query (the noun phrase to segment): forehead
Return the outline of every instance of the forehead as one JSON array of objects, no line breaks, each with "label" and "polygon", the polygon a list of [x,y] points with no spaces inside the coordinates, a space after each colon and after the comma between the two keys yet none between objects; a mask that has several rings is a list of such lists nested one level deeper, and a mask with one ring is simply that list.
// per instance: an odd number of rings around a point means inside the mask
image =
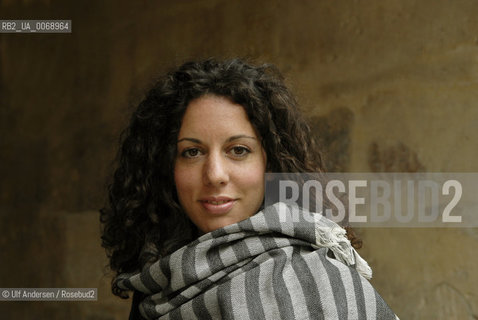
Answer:
[{"label": "forehead", "polygon": [[244,108],[240,105],[233,102],[226,98],[212,95],[207,95],[191,101],[188,106],[182,120],[179,136],[188,135],[201,135],[247,134],[257,136],[253,127],[249,120]]}]

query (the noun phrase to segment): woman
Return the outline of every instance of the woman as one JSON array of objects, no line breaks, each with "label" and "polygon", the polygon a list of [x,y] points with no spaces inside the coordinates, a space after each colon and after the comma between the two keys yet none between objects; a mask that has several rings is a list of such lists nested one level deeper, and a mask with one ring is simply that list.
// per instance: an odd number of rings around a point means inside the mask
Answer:
[{"label": "woman", "polygon": [[295,223],[278,219],[279,214],[290,215],[291,209],[282,203],[263,209],[265,172],[322,172],[322,163],[307,125],[298,110],[297,104],[276,70],[270,66],[254,66],[237,59],[225,61],[208,60],[186,63],[157,82],[132,116],[130,125],[124,133],[119,158],[119,164],[109,191],[109,205],[100,211],[103,227],[102,245],[108,250],[111,269],[116,272],[112,287],[116,296],[127,297],[127,291],[134,290],[130,319],[187,319],[191,318],[208,319],[323,319],[366,318],[395,319],[393,312],[360,274],[370,277],[372,272],[351,246],[342,228],[307,211],[301,213],[307,218]]}]

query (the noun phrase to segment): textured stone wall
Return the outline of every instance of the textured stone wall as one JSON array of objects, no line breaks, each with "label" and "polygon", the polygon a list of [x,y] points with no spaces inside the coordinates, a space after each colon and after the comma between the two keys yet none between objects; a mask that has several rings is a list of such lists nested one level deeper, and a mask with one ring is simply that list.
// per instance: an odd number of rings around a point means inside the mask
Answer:
[{"label": "textured stone wall", "polygon": [[[447,1],[443,0],[233,1],[206,0],[196,1],[82,1],[68,3],[55,0],[31,1],[0,0],[0,18],[37,19],[45,18],[73,19],[73,34],[0,34],[0,287],[99,287],[98,302],[0,303],[3,319],[28,319],[33,314],[50,319],[125,319],[130,303],[113,297],[109,291],[109,278],[104,275],[105,257],[100,245],[97,210],[104,202],[104,182],[109,172],[121,128],[126,124],[131,108],[158,73],[189,58],[243,56],[274,63],[282,70],[310,119],[317,137],[327,152],[327,167],[335,171],[420,171],[477,172],[478,140],[478,2],[473,0]],[[362,253],[374,269],[373,284],[402,319],[478,319],[477,262],[478,231],[474,229],[358,229],[364,241]]]}]

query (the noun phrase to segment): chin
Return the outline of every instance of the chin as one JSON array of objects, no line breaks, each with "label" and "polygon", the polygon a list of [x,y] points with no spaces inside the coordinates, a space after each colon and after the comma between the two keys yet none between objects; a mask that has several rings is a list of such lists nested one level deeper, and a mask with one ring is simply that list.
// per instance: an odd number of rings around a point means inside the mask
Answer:
[{"label": "chin", "polygon": [[215,230],[219,229],[232,224],[239,222],[241,220],[235,220],[237,219],[232,220],[226,219],[221,219],[221,221],[211,221],[208,223],[204,225],[200,228],[204,233],[208,233]]}]

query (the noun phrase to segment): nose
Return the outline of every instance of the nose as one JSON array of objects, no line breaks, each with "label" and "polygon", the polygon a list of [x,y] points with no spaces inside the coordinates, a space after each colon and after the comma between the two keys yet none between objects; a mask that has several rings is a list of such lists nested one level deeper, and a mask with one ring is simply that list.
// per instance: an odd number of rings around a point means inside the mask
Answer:
[{"label": "nose", "polygon": [[215,152],[209,154],[205,163],[204,168],[203,177],[205,185],[211,186],[218,187],[226,185],[229,181],[229,174],[227,164],[227,159],[219,152]]}]

